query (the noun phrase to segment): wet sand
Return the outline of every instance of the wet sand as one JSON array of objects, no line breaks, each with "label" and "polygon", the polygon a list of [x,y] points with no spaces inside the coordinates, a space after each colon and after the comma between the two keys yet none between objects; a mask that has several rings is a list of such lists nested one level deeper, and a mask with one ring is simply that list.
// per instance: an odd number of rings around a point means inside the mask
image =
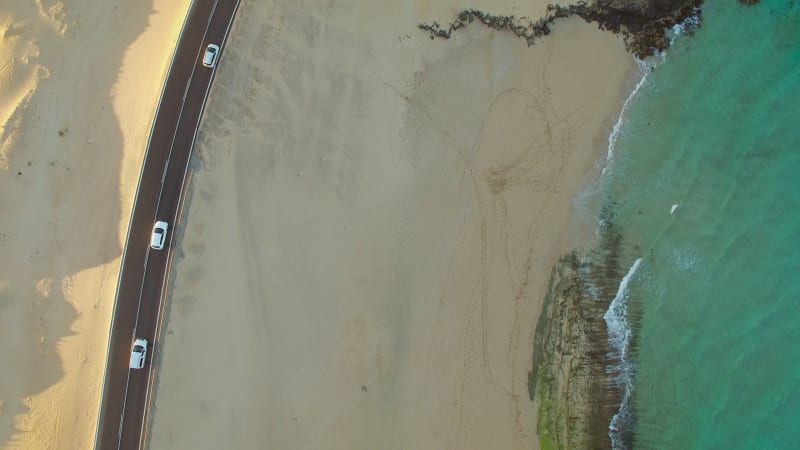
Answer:
[{"label": "wet sand", "polygon": [[121,256],[147,139],[175,42],[188,7],[188,0],[135,2],[97,0],[49,1],[5,1],[0,4],[0,256],[0,354],[3,358],[0,382],[0,448],[49,449],[90,449],[93,445],[105,366],[108,335]]},{"label": "wet sand", "polygon": [[[510,34],[471,25],[447,41],[431,41],[416,23],[451,20],[462,6],[455,2],[348,1],[340,2],[244,2],[222,58],[198,140],[183,224],[176,231],[177,258],[163,338],[151,438],[151,449],[286,448],[364,449],[387,448],[536,448],[536,407],[529,398],[527,382],[532,362],[534,332],[552,266],[582,232],[572,219],[572,200],[586,174],[605,153],[606,138],[623,99],[619,94],[634,63],[619,39],[575,18],[557,23],[551,36],[530,47]],[[540,15],[545,3],[522,6],[506,1],[477,6],[497,14]]]}]

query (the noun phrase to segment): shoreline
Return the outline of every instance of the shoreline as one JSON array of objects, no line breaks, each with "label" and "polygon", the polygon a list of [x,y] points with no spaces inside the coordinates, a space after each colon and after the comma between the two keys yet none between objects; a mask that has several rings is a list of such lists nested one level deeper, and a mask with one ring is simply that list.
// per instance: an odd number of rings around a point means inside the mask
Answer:
[{"label": "shoreline", "polygon": [[621,233],[614,224],[612,205],[601,205],[600,217],[593,217],[594,207],[584,203],[593,197],[614,156],[614,147],[625,122],[627,113],[652,70],[660,64],[636,60],[637,67],[620,90],[621,106],[613,121],[603,147],[599,145],[596,165],[587,172],[576,199],[573,219],[584,223],[585,235],[569,244],[551,270],[550,280],[544,295],[542,311],[537,320],[534,342],[533,364],[528,374],[529,396],[536,401],[538,412],[538,429],[543,449],[572,448],[631,448],[633,436],[629,426],[612,434],[611,430],[630,393],[620,376],[625,361],[621,359],[620,347],[613,345],[608,326],[608,313],[618,294],[619,282],[625,274],[618,264],[622,250]]},{"label": "shoreline", "polygon": [[[163,347],[171,356],[158,370],[165,379],[153,434],[166,448],[201,447],[271,442],[284,449],[304,445],[379,448],[381,444],[425,448],[446,444],[466,448],[535,448],[536,407],[524,400],[535,327],[551,268],[585,226],[576,222],[573,203],[600,150],[595,144],[617,100],[604,91],[624,81],[619,41],[576,18],[560,20],[532,49],[500,30],[471,27],[445,42],[432,42],[413,25],[421,20],[450,18],[457,2],[376,5],[354,2],[302,7],[277,1],[261,29],[251,23],[227,50],[219,75],[219,105],[205,112],[213,122],[200,131],[196,175],[188,194],[193,223],[180,233],[180,273],[174,273]],[[3,194],[0,242],[5,253],[0,295],[11,307],[0,310],[9,364],[20,368],[0,383],[0,444],[47,448],[55,442],[80,448],[93,443],[113,294],[145,143],[165,74],[139,62],[169,58],[163,42],[172,42],[190,2],[152,1],[140,7],[112,5],[93,0],[14,12],[0,7],[1,57],[8,44],[14,46],[12,64],[0,67],[0,87],[12,86],[0,105],[4,129],[0,146]],[[227,361],[227,373],[210,366],[202,373],[231,384],[210,400],[192,403],[204,383],[192,361],[194,347],[210,324],[232,333],[206,346]],[[493,4],[499,11],[535,17],[547,11],[546,2],[522,5],[505,0]],[[243,419],[233,428],[215,434],[216,426],[232,416],[269,418],[266,424]],[[88,229],[95,238],[88,246],[74,240]],[[178,433],[199,426],[208,439]],[[598,71],[596,78],[582,77],[587,67]],[[109,40],[107,29],[122,30]]]},{"label": "shoreline", "polygon": [[[636,59],[639,77],[630,81],[632,86],[622,105],[607,140],[606,159],[595,167],[576,199],[582,202],[576,213],[583,214],[593,236],[573,247],[553,266],[542,313],[536,327],[534,362],[529,378],[530,395],[544,401],[539,403],[539,427],[545,437],[543,447],[550,448],[597,445],[603,448],[633,448],[635,413],[630,405],[635,371],[630,356],[633,344],[628,336],[639,321],[627,312],[627,279],[636,273],[640,260],[629,268],[618,266],[623,246],[621,231],[616,229],[613,218],[613,204],[589,205],[586,201],[597,201],[596,194],[607,170],[613,162],[615,147],[630,108],[653,71],[667,60],[662,53],[645,60]],[[671,46],[680,35],[691,35],[702,23],[699,15],[687,17],[667,34]],[[557,375],[553,373],[553,367],[563,367]],[[599,217],[594,218],[592,212],[599,209]]]}]

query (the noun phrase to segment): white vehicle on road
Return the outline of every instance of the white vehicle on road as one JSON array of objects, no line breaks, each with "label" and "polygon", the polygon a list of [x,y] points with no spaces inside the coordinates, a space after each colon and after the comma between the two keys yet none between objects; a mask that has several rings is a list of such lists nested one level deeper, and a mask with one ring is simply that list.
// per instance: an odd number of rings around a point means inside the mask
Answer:
[{"label": "white vehicle on road", "polygon": [[215,67],[219,56],[220,48],[218,45],[213,44],[209,44],[206,49],[203,58],[202,62],[203,66],[211,68]]},{"label": "white vehicle on road", "polygon": [[166,239],[168,228],[168,223],[164,221],[157,221],[154,225],[151,237],[151,241],[150,245],[152,249],[158,250],[162,250],[164,246]]},{"label": "white vehicle on road", "polygon": [[132,347],[131,354],[130,363],[129,367],[133,369],[142,369],[145,365],[148,343],[147,339],[141,338],[137,338],[134,342]]}]

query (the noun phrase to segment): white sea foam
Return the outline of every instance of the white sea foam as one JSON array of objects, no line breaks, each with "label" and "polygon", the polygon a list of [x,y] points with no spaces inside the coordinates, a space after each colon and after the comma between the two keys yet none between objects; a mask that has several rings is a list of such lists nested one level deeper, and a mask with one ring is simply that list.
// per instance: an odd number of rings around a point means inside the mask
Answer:
[{"label": "white sea foam", "polygon": [[613,157],[615,146],[622,129],[626,113],[633,101],[646,81],[649,75],[658,64],[636,58],[635,60],[640,69],[641,77],[630,94],[624,102],[617,120],[614,125],[608,139],[607,164],[601,171],[604,175]]},{"label": "white sea foam", "polygon": [[687,18],[682,22],[673,26],[671,31],[670,40],[670,45],[672,45],[679,36],[684,34],[688,31],[694,30],[700,27],[701,23],[700,12],[702,11],[698,8],[694,8],[694,15]]},{"label": "white sea foam", "polygon": [[621,281],[618,290],[607,311],[604,316],[606,322],[608,327],[610,340],[616,349],[620,351],[620,356],[623,357],[627,355],[627,351],[631,334],[630,329],[627,324],[626,312],[627,310],[628,286],[632,277],[635,275],[642,262],[642,258],[638,258]]},{"label": "white sea foam", "polygon": [[617,352],[619,362],[616,368],[619,375],[618,382],[623,386],[623,397],[620,409],[613,417],[609,429],[609,435],[614,449],[624,449],[625,446],[620,432],[630,423],[630,403],[633,386],[633,366],[629,358],[630,343],[632,336],[632,331],[627,317],[628,297],[629,299],[628,287],[631,280],[637,272],[642,262],[642,258],[638,258],[621,281],[617,292],[604,316],[607,326],[610,343]]},{"label": "white sea foam", "polygon": [[671,260],[676,270],[680,272],[688,272],[693,271],[700,261],[697,250],[693,248],[676,248],[671,250]]}]

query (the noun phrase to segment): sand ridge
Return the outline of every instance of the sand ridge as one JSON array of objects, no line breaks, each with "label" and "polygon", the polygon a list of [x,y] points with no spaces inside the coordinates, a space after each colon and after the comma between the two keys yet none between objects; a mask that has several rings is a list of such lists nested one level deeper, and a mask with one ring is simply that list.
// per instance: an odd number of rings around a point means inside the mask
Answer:
[{"label": "sand ridge", "polygon": [[121,1],[91,0],[57,1],[3,2],[0,8],[0,255],[0,352],[3,356],[3,375],[0,379],[0,448],[92,448],[99,409],[108,335],[122,248],[149,131],[175,41],[190,2],[158,0],[133,4]]},{"label": "sand ridge", "polygon": [[[243,2],[224,53],[199,134],[184,222],[176,231],[177,261],[165,324],[150,448],[468,449],[537,447],[535,408],[528,398],[527,373],[531,366],[534,329],[551,267],[578,232],[571,227],[572,200],[585,174],[604,153],[594,145],[609,133],[609,120],[621,107],[619,92],[634,64],[618,39],[578,20],[564,20],[534,48],[509,35],[474,26],[446,42],[432,41],[415,27],[420,21],[449,21],[461,8],[456,2],[403,2],[352,0],[335,2]],[[501,14],[538,15],[545,3],[503,1],[477,6]]]}]

